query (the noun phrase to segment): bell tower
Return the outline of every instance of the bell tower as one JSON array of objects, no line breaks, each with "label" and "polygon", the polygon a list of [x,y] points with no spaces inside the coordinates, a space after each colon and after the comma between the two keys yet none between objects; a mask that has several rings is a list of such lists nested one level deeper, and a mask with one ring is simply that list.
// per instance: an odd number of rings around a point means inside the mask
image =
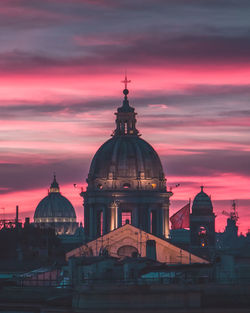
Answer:
[{"label": "bell tower", "polygon": [[201,190],[194,199],[192,207],[192,212],[190,215],[190,232],[191,248],[193,252],[203,257],[208,258],[212,257],[215,246],[215,215],[213,211],[213,207],[212,202],[210,198],[204,191],[204,186],[201,186]]}]

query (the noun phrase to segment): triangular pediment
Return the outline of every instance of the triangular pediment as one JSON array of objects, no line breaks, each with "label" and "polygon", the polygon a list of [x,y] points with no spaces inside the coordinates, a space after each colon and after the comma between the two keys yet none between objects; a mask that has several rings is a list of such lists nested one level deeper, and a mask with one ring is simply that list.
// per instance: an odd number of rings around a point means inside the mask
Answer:
[{"label": "triangular pediment", "polygon": [[156,244],[156,253],[157,261],[167,263],[180,263],[184,264],[193,263],[207,263],[209,262],[180,248],[165,240],[144,231],[133,226],[129,224],[125,224],[125,225],[110,232],[78,248],[71,251],[66,254],[66,258],[68,259],[73,256],[78,257],[85,255],[91,254],[97,257],[104,249],[108,252],[110,256],[119,257],[118,252],[123,247],[131,247],[131,251],[133,250],[132,247],[136,249],[141,257],[146,257],[146,248],[147,240],[154,240]]}]

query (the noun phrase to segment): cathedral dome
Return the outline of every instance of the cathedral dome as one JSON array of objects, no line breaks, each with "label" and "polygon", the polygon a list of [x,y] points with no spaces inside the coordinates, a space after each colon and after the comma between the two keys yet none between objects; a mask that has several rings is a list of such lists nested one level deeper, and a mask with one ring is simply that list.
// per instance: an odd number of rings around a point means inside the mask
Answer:
[{"label": "cathedral dome", "polygon": [[47,196],[40,201],[35,211],[34,218],[34,222],[55,222],[59,221],[64,222],[76,222],[76,216],[75,211],[72,205],[68,199],[61,195],[58,184],[54,175],[54,179],[51,185],[48,196]]},{"label": "cathedral dome", "polygon": [[80,193],[84,200],[84,229],[87,242],[109,232],[128,223],[153,234],[161,237],[168,238],[169,234],[169,199],[172,195],[172,191],[167,191],[165,177],[160,159],[157,153],[149,143],[142,139],[136,127],[136,118],[137,114],[134,109],[130,104],[128,98],[129,91],[126,86],[129,82],[126,76],[124,82],[125,88],[123,91],[124,97],[122,104],[115,113],[116,119],[116,127],[112,134],[112,138],[106,141],[97,151],[93,158],[91,163],[87,180],[87,190]]},{"label": "cathedral dome", "polygon": [[137,136],[115,136],[103,144],[96,153],[93,159],[90,167],[89,176],[93,178],[107,178],[111,175],[115,178],[135,178],[142,177],[146,179],[150,179],[155,178],[162,179],[164,176],[161,162],[158,155],[151,145],[144,140]]},{"label": "cathedral dome", "polygon": [[204,215],[213,213],[213,207],[212,202],[210,198],[203,190],[203,188],[205,187],[201,186],[201,192],[197,194],[193,201],[192,210],[192,212],[193,214]]},{"label": "cathedral dome", "polygon": [[129,90],[125,88],[123,92],[125,96],[123,102],[122,106],[117,109],[116,116],[116,128],[111,138],[100,147],[96,153],[92,161],[87,181],[88,183],[88,190],[99,189],[107,190],[108,189],[152,189],[161,190],[166,189],[165,181],[165,177],[160,159],[158,155],[151,145],[140,137],[139,132],[136,128],[136,114],[133,107],[130,106],[128,99]]}]

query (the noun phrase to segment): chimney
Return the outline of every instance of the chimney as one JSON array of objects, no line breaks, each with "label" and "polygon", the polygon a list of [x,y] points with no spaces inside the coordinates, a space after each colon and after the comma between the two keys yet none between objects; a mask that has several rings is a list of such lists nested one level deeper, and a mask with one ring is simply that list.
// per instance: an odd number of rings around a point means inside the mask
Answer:
[{"label": "chimney", "polygon": [[19,208],[17,204],[16,206],[16,217],[15,221],[16,227],[18,226],[19,212]]},{"label": "chimney", "polygon": [[156,241],[154,240],[147,240],[146,245],[146,257],[153,260],[156,260]]},{"label": "chimney", "polygon": [[27,217],[26,216],[24,226],[25,228],[29,226],[30,224],[30,219],[31,218]]}]

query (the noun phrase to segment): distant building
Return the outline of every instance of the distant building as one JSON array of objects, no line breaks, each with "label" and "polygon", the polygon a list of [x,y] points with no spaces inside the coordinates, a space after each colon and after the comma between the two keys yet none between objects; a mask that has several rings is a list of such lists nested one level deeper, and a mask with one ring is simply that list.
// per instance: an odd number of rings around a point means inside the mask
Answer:
[{"label": "distant building", "polygon": [[66,234],[70,235],[74,234],[79,224],[76,221],[76,216],[74,208],[68,199],[63,196],[60,192],[59,184],[56,180],[55,174],[49,190],[48,195],[40,201],[35,211],[34,216],[34,224],[42,228],[51,228],[55,229],[56,234],[63,235],[61,234]]},{"label": "distant building", "polygon": [[193,201],[192,209],[192,213],[190,215],[190,243],[192,251],[203,257],[210,257],[213,255],[215,246],[215,215],[213,212],[213,207],[212,202],[210,198],[203,190],[203,185],[201,188],[201,192],[197,194]]}]

